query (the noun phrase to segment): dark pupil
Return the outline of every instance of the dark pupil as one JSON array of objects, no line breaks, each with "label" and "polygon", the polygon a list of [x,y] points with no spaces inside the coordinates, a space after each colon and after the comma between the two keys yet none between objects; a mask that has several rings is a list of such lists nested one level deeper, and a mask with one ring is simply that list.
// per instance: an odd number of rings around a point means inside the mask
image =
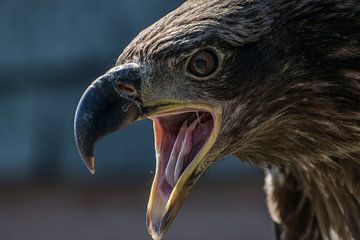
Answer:
[{"label": "dark pupil", "polygon": [[207,63],[206,60],[199,58],[201,59],[197,59],[195,62],[195,64],[198,69],[202,69],[206,68]]}]

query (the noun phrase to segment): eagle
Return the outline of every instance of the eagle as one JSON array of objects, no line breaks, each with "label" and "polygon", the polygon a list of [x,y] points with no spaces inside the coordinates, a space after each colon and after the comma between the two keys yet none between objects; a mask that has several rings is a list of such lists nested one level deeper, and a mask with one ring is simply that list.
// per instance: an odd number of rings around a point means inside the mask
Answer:
[{"label": "eagle", "polygon": [[94,173],[94,144],[103,137],[139,120],[150,119],[153,123],[156,158],[156,171],[150,193],[147,214],[147,228],[154,240],[162,239],[195,183],[208,168],[222,157],[232,155],[243,161],[263,168],[265,172],[265,188],[269,213],[276,226],[277,238],[283,240],[360,240],[360,0],[187,0],[179,7],[143,31],[126,47],[117,60],[115,66],[91,83],[82,96],[76,111],[74,123],[75,138],[80,155],[90,171]]}]

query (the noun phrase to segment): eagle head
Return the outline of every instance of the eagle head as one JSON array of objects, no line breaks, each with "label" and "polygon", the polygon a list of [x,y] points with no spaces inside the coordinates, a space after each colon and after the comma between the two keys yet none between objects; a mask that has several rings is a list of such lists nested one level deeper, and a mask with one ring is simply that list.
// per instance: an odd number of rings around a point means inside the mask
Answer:
[{"label": "eagle head", "polygon": [[[336,62],[330,59],[339,59],[339,50],[346,40],[332,32],[334,25],[320,25],[321,20],[308,20],[306,14],[316,14],[321,3],[303,12],[307,5],[299,6],[298,1],[288,1],[282,5],[276,1],[220,0],[188,0],[183,5],[140,33],[126,48],[116,61],[116,66],[94,81],[82,96],[75,116],[75,136],[82,159],[90,170],[94,172],[94,145],[97,140],[138,120],[151,119],[153,123],[157,165],[148,205],[147,220],[148,230],[154,239],[161,239],[173,220],[193,185],[211,164],[226,155],[235,155],[243,160],[263,166],[270,164],[299,166],[298,160],[308,152],[328,151],[332,144],[317,146],[329,139],[319,139],[317,132],[327,127],[328,122],[321,122],[325,117],[333,113],[346,99],[335,103],[327,98],[339,84],[336,78],[341,72],[331,75],[334,70],[329,70]],[[326,40],[339,44],[327,48]],[[324,4],[324,8],[336,8],[336,4]],[[324,43],[323,47],[314,49],[314,43],[318,46]],[[344,97],[348,92],[342,88]],[[310,115],[314,117],[305,122]]]}]

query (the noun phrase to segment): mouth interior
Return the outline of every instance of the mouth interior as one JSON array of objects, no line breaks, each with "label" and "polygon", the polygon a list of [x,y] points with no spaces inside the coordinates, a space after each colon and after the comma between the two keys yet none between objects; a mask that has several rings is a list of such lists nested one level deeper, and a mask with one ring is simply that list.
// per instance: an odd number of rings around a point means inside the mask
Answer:
[{"label": "mouth interior", "polygon": [[186,111],[188,112],[175,113],[175,112],[159,116],[154,119],[155,141],[158,163],[158,191],[166,197],[170,196],[173,189],[183,173],[196,157],[197,155],[206,144],[214,128],[214,117],[210,112],[204,111]]}]

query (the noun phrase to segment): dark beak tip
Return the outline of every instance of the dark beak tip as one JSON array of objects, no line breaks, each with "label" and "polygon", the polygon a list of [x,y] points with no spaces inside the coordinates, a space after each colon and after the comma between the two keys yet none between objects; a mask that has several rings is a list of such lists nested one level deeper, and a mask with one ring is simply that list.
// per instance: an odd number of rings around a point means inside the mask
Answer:
[{"label": "dark beak tip", "polygon": [[92,156],[86,159],[83,159],[83,161],[85,165],[91,174],[94,175],[95,173],[95,158]]},{"label": "dark beak tip", "polygon": [[[84,164],[89,171],[93,174],[95,173],[95,165],[94,148],[93,144],[86,143],[88,144],[83,143],[76,133],[78,132],[75,132],[75,140],[78,152]],[[90,149],[89,147],[90,145]]]},{"label": "dark beak tip", "polygon": [[81,157],[82,161],[86,167],[90,172],[93,176],[95,173],[95,158],[93,154],[91,155],[87,155],[78,148],[78,151]]}]

